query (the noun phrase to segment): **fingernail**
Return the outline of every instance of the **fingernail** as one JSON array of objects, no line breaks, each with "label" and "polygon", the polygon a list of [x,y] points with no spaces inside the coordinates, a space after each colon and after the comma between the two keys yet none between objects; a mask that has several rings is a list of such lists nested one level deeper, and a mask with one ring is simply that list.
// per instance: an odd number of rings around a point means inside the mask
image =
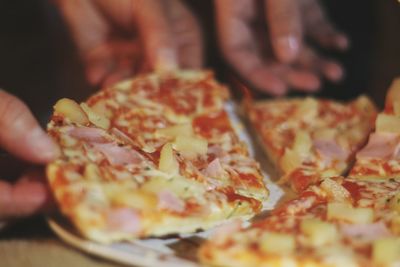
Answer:
[{"label": "fingernail", "polygon": [[176,61],[177,56],[175,51],[173,49],[167,48],[162,48],[158,50],[155,68],[156,71],[168,71],[173,70],[178,68],[177,59]]},{"label": "fingernail", "polygon": [[49,161],[53,160],[57,157],[59,156],[60,152],[59,148],[51,138],[51,137],[46,134],[41,128],[38,127],[31,131],[29,138],[37,152],[38,157],[43,160],[45,161]]},{"label": "fingernail", "polygon": [[286,37],[281,37],[274,41],[275,43],[275,47],[278,59],[284,62],[289,62],[295,59],[297,56],[300,46],[298,39],[292,36],[288,36]]},{"label": "fingernail", "polygon": [[326,67],[325,74],[329,80],[330,79],[332,81],[339,81],[343,78],[344,74],[344,72],[342,68],[338,65],[334,63],[328,63]]}]

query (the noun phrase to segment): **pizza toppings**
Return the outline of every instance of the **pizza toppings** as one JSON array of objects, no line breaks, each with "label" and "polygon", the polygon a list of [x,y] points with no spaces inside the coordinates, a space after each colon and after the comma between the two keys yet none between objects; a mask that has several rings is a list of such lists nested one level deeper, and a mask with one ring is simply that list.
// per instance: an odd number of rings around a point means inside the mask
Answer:
[{"label": "pizza toppings", "polygon": [[82,125],[85,125],[89,123],[89,120],[86,114],[78,104],[74,101],[70,99],[64,98],[62,99],[61,99],[55,104],[54,109],[56,115],[60,115],[70,120],[71,122]]},{"label": "pizza toppings", "polygon": [[331,202],[333,203],[328,203],[327,210],[327,220],[335,220],[353,223],[364,224],[368,223],[372,223],[374,219],[374,211],[369,208],[355,208],[346,203]]},{"label": "pizza toppings", "polygon": [[301,222],[300,227],[301,230],[305,235],[307,237],[306,242],[310,244],[311,246],[316,247],[324,245],[331,244],[336,242],[338,238],[338,232],[336,226],[333,224],[322,221],[314,218],[305,219]]},{"label": "pizza toppings", "polygon": [[400,238],[393,238],[388,237],[390,238],[383,238],[374,242],[372,252],[372,256],[374,263],[384,266],[397,266],[400,262]]},{"label": "pizza toppings", "polygon": [[367,146],[363,148],[360,152],[357,153],[357,159],[361,160],[362,159],[370,159],[374,158],[385,159],[389,159],[396,155],[397,153],[396,149],[400,141],[400,136],[396,134],[384,132],[382,133],[375,133],[371,134],[368,142]]},{"label": "pizza toppings", "polygon": [[80,104],[68,99],[61,99],[55,106],[54,114],[48,126],[49,133],[61,147],[62,156],[48,166],[48,178],[55,197],[62,211],[83,234],[90,239],[105,243],[151,236],[191,232],[222,223],[228,218],[248,218],[259,212],[268,193],[263,183],[259,165],[250,157],[247,149],[239,139],[222,104],[228,97],[226,88],[212,80],[212,75],[196,71],[192,74],[181,72],[143,75],[129,81],[104,89]]},{"label": "pizza toppings", "polygon": [[248,106],[249,117],[253,126],[256,130],[269,157],[278,170],[282,183],[289,183],[292,189],[298,192],[306,189],[309,185],[322,180],[326,177],[342,175],[347,170],[353,159],[356,150],[363,145],[373,127],[373,121],[376,115],[375,108],[371,101],[366,96],[362,96],[347,104],[328,100],[309,98],[302,99],[298,98],[255,102]]}]

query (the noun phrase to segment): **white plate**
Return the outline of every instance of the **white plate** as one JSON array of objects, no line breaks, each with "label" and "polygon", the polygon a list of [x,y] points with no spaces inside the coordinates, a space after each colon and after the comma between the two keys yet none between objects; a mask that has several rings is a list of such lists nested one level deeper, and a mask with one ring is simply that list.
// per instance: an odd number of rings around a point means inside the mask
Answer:
[{"label": "white plate", "polygon": [[[63,241],[74,247],[87,253],[120,263],[132,266],[155,267],[200,267],[196,260],[196,252],[201,242],[208,238],[213,230],[210,230],[199,233],[186,235],[178,235],[172,238],[159,238],[140,240],[129,242],[118,243],[110,245],[104,245],[86,240],[80,237],[70,224],[60,217],[49,217],[47,220],[50,227]],[[237,107],[233,102],[229,102],[225,107],[241,140],[247,143],[250,150],[250,154],[254,156],[256,150],[248,133],[237,115]],[[271,210],[283,195],[283,190],[269,179],[269,176],[264,173],[264,179],[270,192],[269,200],[263,204],[264,210]]]}]

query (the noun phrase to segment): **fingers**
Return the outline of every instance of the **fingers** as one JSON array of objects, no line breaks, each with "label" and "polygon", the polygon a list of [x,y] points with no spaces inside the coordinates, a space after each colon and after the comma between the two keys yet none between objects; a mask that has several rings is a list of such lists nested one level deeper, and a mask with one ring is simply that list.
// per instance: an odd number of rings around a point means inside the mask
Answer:
[{"label": "fingers", "polygon": [[133,2],[133,7],[134,17],[137,23],[137,25],[144,47],[146,58],[152,68],[158,70],[167,70],[176,69],[178,66],[178,58],[170,28],[169,29],[168,19],[163,9],[163,4],[161,0],[138,0]]},{"label": "fingers", "polygon": [[269,28],[272,47],[278,60],[284,63],[292,62],[297,56],[302,45],[302,24],[298,1],[288,0],[266,0],[266,6],[265,4],[267,24]]},{"label": "fingers", "polygon": [[165,6],[171,30],[171,34],[174,38],[175,45],[178,54],[179,66],[182,68],[199,68],[203,66],[203,42],[202,33],[198,22],[192,13],[184,6],[180,0],[170,0]]},{"label": "fingers", "polygon": [[302,6],[303,16],[307,34],[308,35],[322,46],[326,48],[330,48],[342,50],[346,50],[348,48],[349,44],[348,38],[342,33],[338,32],[328,19],[327,16],[318,1],[314,0],[302,0]]},{"label": "fingers", "polygon": [[326,59],[316,54],[314,51],[307,47],[305,47],[300,54],[298,60],[297,65],[303,68],[318,74],[321,74],[329,80],[333,82],[337,82],[341,80],[344,76],[344,72],[343,68],[339,64],[332,60]]},{"label": "fingers", "polygon": [[305,70],[300,70],[291,68],[284,74],[283,75],[290,86],[296,90],[300,91],[309,92],[314,92],[318,90],[320,88],[321,84],[319,77],[315,73]]},{"label": "fingers", "polygon": [[274,95],[281,95],[285,94],[287,89],[285,83],[278,77],[262,62],[260,54],[256,47],[256,41],[250,25],[249,24],[256,12],[253,1],[249,0],[220,0],[215,1],[216,13],[216,17],[219,39],[219,44],[226,59],[235,69],[239,74],[259,89]]},{"label": "fingers", "polygon": [[88,53],[86,57],[86,75],[89,82],[93,85],[98,85],[107,86],[130,76],[137,72],[138,72],[140,63],[143,60],[140,55],[140,50],[137,41],[132,40],[131,42],[121,41],[110,42],[97,47]]},{"label": "fingers", "polygon": [[[42,181],[44,180],[39,178],[37,173],[28,173],[23,176],[21,180],[14,185],[0,180],[0,220],[29,216],[48,209],[52,205],[51,196],[46,184]],[[43,176],[39,177],[43,179]]]},{"label": "fingers", "polygon": [[16,97],[9,94],[2,90],[0,90],[0,147],[3,148],[14,155],[28,161],[36,163],[45,163],[50,161],[57,157],[59,152],[58,148],[52,140],[41,128],[26,105]]}]

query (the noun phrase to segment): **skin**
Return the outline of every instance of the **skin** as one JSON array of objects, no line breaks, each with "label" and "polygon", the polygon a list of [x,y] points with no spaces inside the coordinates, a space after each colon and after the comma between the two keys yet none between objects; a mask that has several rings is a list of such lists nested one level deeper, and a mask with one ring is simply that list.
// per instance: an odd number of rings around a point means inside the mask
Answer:
[{"label": "skin", "polygon": [[290,88],[301,91],[312,92],[318,90],[323,77],[335,82],[340,80],[344,74],[340,64],[317,54],[304,37],[307,37],[322,47],[330,49],[345,50],[348,46],[348,40],[343,34],[336,31],[327,18],[317,0],[265,0],[261,1],[251,0],[215,0],[216,18],[221,50],[225,58],[241,76],[247,80],[258,89],[274,96],[280,96],[286,94]]},{"label": "skin", "polygon": [[[307,36],[322,47],[343,50],[347,49],[348,41],[344,35],[336,31],[327,19],[317,0],[263,0],[261,10],[256,4],[256,0],[214,0],[219,38],[219,42],[226,60],[246,79],[261,91],[277,96],[287,93],[290,88],[305,91],[316,91],[321,85],[321,76],[337,82],[343,75],[343,71],[339,64],[318,55],[303,38]],[[106,86],[141,71],[152,70],[168,70],[178,68],[200,68],[203,64],[203,50],[201,30],[196,19],[180,0],[57,0],[58,4],[85,65],[86,76],[91,85]],[[54,160],[60,153],[56,145],[42,130],[26,105],[14,96],[0,90],[0,148],[30,164],[41,165]],[[0,179],[0,219],[7,219],[32,215],[44,209],[49,205],[51,197],[43,180],[44,172],[39,169],[23,173],[15,183],[10,183]]]},{"label": "skin", "polygon": [[179,0],[120,0],[116,1],[104,0],[59,0],[58,4],[84,62],[88,81],[93,85],[101,85],[106,86],[141,71],[152,70],[166,70],[178,68],[200,68],[203,64],[203,54],[202,35],[197,20]]},{"label": "skin", "polygon": [[[17,157],[29,163],[38,165],[47,163],[56,158],[59,153],[58,147],[46,133],[41,128],[27,106],[17,98],[0,89],[0,148]],[[43,178],[44,176],[43,171],[36,170],[24,172],[15,183],[9,183],[1,179],[6,177],[0,177],[0,214],[0,219],[7,219],[32,215],[44,209],[48,204],[50,197],[48,190]],[[0,157],[0,160],[4,158]]]}]

